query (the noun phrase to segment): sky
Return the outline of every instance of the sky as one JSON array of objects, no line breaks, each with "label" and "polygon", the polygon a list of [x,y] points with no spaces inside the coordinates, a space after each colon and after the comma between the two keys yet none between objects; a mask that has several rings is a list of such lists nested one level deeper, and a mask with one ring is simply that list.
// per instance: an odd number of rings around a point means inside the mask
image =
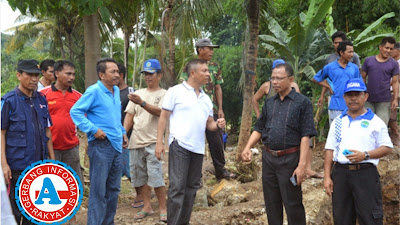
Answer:
[{"label": "sky", "polygon": [[14,12],[11,8],[6,0],[0,0],[0,31],[2,32],[9,33],[4,31],[16,25],[18,25],[14,23],[16,18],[20,15],[20,12],[17,10]]}]

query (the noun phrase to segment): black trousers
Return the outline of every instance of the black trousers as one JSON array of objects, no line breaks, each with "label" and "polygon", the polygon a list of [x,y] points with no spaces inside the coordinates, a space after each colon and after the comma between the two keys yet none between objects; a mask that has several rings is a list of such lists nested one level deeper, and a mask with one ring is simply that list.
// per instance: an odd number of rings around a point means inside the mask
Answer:
[{"label": "black trousers", "polygon": [[202,172],[203,155],[194,153],[181,147],[175,139],[169,146],[169,156],[168,158],[169,162],[168,166],[169,176],[169,182],[167,206],[168,210],[168,225],[176,225],[189,224],[193,206],[195,199],[197,190],[200,188],[200,184]]},{"label": "black trousers", "polygon": [[333,181],[333,192],[332,199],[334,223],[336,225],[356,225],[356,217],[360,225],[383,225],[383,216],[382,195],[380,181],[380,177],[376,167],[375,166],[356,170],[349,170],[336,164],[333,166],[331,177]]},{"label": "black trousers", "polygon": [[279,157],[272,156],[264,150],[262,152],[262,179],[264,198],[269,225],[283,225],[283,205],[287,213],[288,225],[306,225],[305,212],[302,200],[302,193],[301,186],[295,186],[290,182],[290,178],[299,163],[300,151]]},{"label": "black trousers", "polygon": [[10,193],[9,198],[11,207],[17,224],[20,224],[20,221],[22,221],[22,225],[33,225],[35,224],[31,222],[26,218],[25,218],[19,209],[16,203],[15,194],[15,188],[19,177],[23,171],[17,170],[12,170],[12,178],[10,181]]},{"label": "black trousers", "polygon": [[[210,152],[213,163],[215,170],[215,174],[218,180],[219,179],[223,178],[223,177],[225,170],[225,162],[224,149],[224,145],[222,135],[222,129],[218,129],[217,131],[212,131],[206,130],[206,138],[209,145]],[[218,118],[218,115],[214,113],[214,118],[215,122]]]}]

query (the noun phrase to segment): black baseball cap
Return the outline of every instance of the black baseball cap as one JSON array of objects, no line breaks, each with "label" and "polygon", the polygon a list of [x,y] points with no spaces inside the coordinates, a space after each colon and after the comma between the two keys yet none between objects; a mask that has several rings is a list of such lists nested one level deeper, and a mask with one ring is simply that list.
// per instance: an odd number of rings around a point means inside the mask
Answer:
[{"label": "black baseball cap", "polygon": [[201,39],[197,40],[195,44],[197,48],[198,47],[206,47],[219,48],[219,45],[215,45],[211,43],[210,39],[206,38]]},{"label": "black baseball cap", "polygon": [[28,59],[26,60],[21,60],[18,62],[17,71],[21,71],[29,73],[40,74],[41,74],[40,66],[39,62],[33,59]]}]

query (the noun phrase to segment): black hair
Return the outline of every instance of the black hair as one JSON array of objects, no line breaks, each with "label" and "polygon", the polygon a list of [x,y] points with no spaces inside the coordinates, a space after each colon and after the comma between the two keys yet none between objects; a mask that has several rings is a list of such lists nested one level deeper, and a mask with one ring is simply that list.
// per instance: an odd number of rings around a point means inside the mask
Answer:
[{"label": "black hair", "polygon": [[207,61],[202,59],[194,59],[190,61],[186,64],[184,71],[188,74],[188,78],[190,76],[190,72],[199,64],[207,64]]},{"label": "black hair", "polygon": [[115,63],[117,66],[118,64],[114,59],[110,58],[103,58],[99,60],[96,64],[96,72],[100,80],[100,78],[99,73],[102,72],[100,73],[105,73],[106,67],[106,63],[109,62]]},{"label": "black hair", "polygon": [[118,68],[119,72],[119,74],[122,74],[123,76],[123,80],[125,78],[126,74],[126,70],[125,66],[119,63],[117,63]]},{"label": "black hair", "polygon": [[284,68],[286,73],[287,73],[288,77],[294,76],[294,71],[291,65],[287,63],[282,63],[284,64],[278,64],[274,69],[280,68],[282,67]]},{"label": "black hair", "polygon": [[394,44],[396,44],[396,42],[395,38],[391,37],[386,37],[384,38],[383,38],[380,44],[382,46],[383,46],[387,43]]},{"label": "black hair", "polygon": [[75,66],[71,61],[67,60],[60,60],[56,62],[53,67],[54,67],[54,76],[57,81],[56,73],[58,70],[58,72],[63,70],[64,68],[64,66],[69,66],[75,69]]},{"label": "black hair", "polygon": [[40,69],[44,71],[47,71],[49,66],[52,67],[54,66],[55,62],[54,60],[50,59],[45,59],[47,60],[43,60],[40,64]]},{"label": "black hair", "polygon": [[342,41],[348,40],[347,39],[346,33],[345,33],[341,31],[339,31],[335,32],[331,37],[332,41],[333,42],[335,38],[339,38],[338,37],[342,39]]},{"label": "black hair", "polygon": [[337,48],[337,52],[339,55],[339,56],[341,55],[340,52],[345,52],[347,47],[345,46],[353,46],[352,42],[351,42],[347,40],[345,41],[340,42]]}]

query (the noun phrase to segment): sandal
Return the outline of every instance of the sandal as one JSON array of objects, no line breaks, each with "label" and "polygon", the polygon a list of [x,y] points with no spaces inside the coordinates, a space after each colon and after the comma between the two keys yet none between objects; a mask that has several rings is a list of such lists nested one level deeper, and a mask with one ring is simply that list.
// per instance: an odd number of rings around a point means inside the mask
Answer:
[{"label": "sandal", "polygon": [[163,222],[167,223],[167,214],[160,214],[160,221]]},{"label": "sandal", "polygon": [[148,216],[150,216],[154,214],[154,212],[147,212],[141,211],[137,213],[134,217],[135,221],[136,220],[142,219]]},{"label": "sandal", "polygon": [[[139,208],[144,206],[143,200],[140,200],[136,201],[135,199],[134,203],[133,203],[130,205],[134,208]],[[141,204],[136,204],[139,203]]]}]

